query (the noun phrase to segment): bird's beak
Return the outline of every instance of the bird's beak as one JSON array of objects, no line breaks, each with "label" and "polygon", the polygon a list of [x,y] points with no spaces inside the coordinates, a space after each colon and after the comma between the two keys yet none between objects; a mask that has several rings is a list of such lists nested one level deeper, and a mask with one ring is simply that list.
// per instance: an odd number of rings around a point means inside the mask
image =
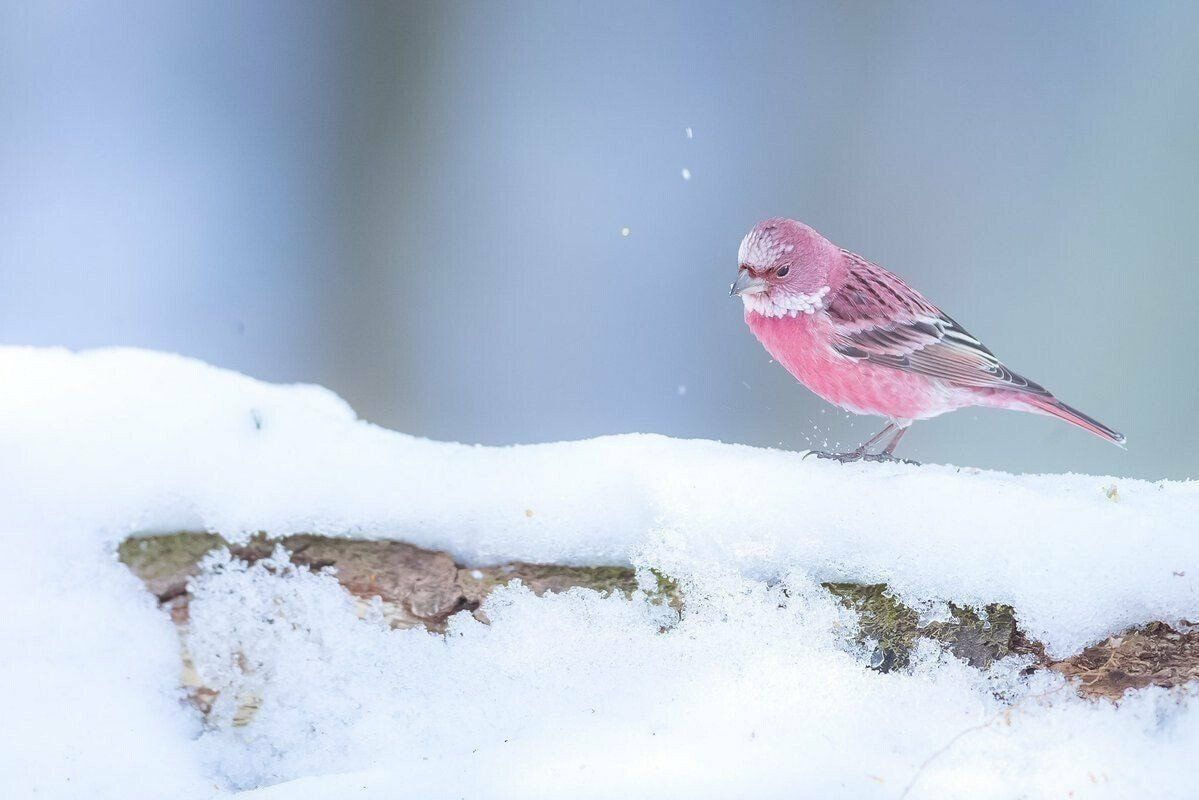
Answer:
[{"label": "bird's beak", "polygon": [[736,281],[731,285],[730,292],[730,296],[736,296],[761,293],[767,291],[769,287],[765,280],[752,276],[749,271],[745,269],[741,269],[738,274]]}]

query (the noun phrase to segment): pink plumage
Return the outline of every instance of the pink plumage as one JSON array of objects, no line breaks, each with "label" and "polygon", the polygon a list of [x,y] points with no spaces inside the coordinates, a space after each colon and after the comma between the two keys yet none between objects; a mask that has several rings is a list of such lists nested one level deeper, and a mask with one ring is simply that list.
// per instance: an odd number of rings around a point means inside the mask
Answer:
[{"label": "pink plumage", "polygon": [[[785,219],[773,219],[757,224],[743,240],[739,252],[740,270],[731,292],[744,300],[746,323],[769,353],[803,384],[825,400],[855,413],[887,417],[889,426],[851,454],[818,454],[844,460],[888,459],[913,420],[925,419],[966,406],[988,406],[1053,415],[1121,446],[1125,436],[1065,404],[1036,383],[1008,369],[982,343],[895,274],[833,244],[803,223]],[[880,454],[871,455],[866,451],[888,434],[893,435]]]}]

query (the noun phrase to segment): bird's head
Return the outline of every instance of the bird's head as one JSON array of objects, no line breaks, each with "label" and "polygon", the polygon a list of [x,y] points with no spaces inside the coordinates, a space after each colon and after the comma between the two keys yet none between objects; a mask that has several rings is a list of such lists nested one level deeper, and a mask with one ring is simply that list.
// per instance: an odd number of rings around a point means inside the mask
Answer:
[{"label": "bird's head", "polygon": [[829,272],[840,256],[840,249],[808,226],[790,219],[774,218],[757,224],[742,240],[738,253],[739,267],[738,275],[730,290],[730,295],[740,296],[747,311],[770,317],[795,317],[802,313],[813,313],[823,307],[824,296],[829,293]]}]

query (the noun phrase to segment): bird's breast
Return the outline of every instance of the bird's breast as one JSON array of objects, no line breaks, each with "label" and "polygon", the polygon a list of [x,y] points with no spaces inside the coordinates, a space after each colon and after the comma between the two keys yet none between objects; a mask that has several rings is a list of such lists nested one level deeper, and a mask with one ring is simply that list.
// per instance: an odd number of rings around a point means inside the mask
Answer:
[{"label": "bird's breast", "polygon": [[924,376],[847,357],[832,349],[833,324],[823,312],[778,318],[747,312],[745,316],[746,323],[773,358],[801,383],[828,402],[855,413],[883,416],[898,419],[924,419],[966,404],[954,395],[944,383]]},{"label": "bird's breast", "polygon": [[823,314],[803,314],[792,317],[770,317],[748,310],[744,317],[751,330],[774,359],[784,366],[796,379],[815,390],[814,384],[819,383],[822,375],[826,374],[834,358],[844,358],[831,349],[829,324]]}]

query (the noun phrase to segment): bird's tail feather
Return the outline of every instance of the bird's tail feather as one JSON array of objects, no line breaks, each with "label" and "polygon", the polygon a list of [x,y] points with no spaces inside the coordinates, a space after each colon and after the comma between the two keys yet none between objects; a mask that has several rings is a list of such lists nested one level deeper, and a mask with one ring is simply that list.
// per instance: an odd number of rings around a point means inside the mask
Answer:
[{"label": "bird's tail feather", "polygon": [[1042,397],[1036,396],[1021,398],[1040,412],[1056,417],[1081,428],[1120,447],[1124,447],[1126,440],[1124,435],[1050,395]]}]

